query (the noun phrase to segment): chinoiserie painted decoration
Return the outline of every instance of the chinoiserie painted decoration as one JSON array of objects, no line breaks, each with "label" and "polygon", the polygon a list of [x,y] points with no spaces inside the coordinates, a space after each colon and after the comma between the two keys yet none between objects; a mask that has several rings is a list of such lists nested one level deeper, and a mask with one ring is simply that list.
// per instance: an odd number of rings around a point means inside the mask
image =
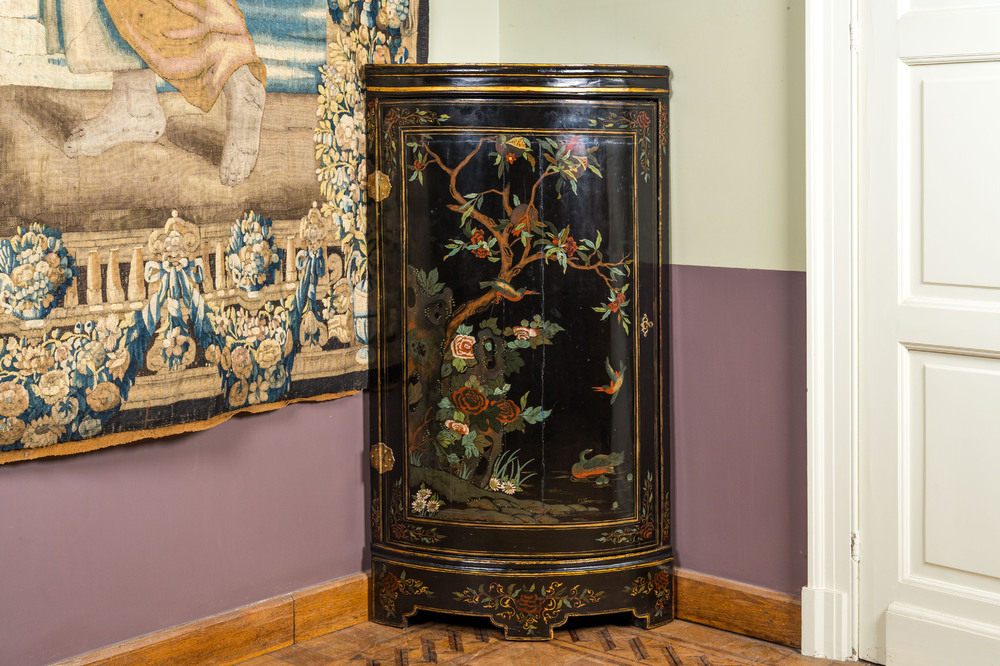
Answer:
[{"label": "chinoiserie painted decoration", "polygon": [[239,410],[263,411],[297,400],[329,399],[358,391],[367,382],[368,287],[365,221],[364,88],[358,71],[367,63],[415,63],[426,46],[426,0],[326,0],[203,2],[130,2],[119,0],[12,0],[0,6],[7,46],[0,50],[0,422],[0,463],[75,452],[211,426]]},{"label": "chinoiserie painted decoration", "polygon": [[369,204],[372,281],[372,442],[396,463],[374,465],[372,511],[375,619],[398,625],[419,608],[487,615],[513,638],[546,638],[567,616],[630,609],[648,625],[672,619],[671,565],[667,503],[667,338],[661,325],[668,292],[665,281],[667,130],[667,69],[661,68],[470,66],[386,66],[367,69],[368,166],[380,183]]}]

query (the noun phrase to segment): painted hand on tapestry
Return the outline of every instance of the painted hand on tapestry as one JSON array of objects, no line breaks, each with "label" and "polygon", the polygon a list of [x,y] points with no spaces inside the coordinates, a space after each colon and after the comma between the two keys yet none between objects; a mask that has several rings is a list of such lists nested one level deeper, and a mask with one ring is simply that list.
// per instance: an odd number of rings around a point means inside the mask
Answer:
[{"label": "painted hand on tapestry", "polygon": [[[156,73],[177,88],[188,102],[206,112],[213,107],[221,93],[226,103],[226,132],[222,147],[219,177],[224,185],[237,186],[251,174],[257,162],[265,97],[265,68],[256,53],[242,14],[233,2],[221,0],[193,3],[174,0],[143,11],[141,6],[149,3],[128,3],[121,0],[103,0],[115,25],[106,26],[135,50],[125,54],[126,60],[140,58],[127,68],[113,71],[111,99],[98,115],[76,126],[65,141],[63,149],[68,157],[95,157],[120,144],[157,142],[166,129],[167,119],[158,97]],[[111,56],[109,63],[120,62]]]}]

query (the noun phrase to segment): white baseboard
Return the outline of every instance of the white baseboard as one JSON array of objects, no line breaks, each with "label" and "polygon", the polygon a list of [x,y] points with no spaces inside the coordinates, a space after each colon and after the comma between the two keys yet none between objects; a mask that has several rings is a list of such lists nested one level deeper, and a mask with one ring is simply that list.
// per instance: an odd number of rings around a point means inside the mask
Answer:
[{"label": "white baseboard", "polygon": [[850,610],[847,594],[833,590],[804,587],[801,595],[802,611],[802,651],[804,655],[844,660],[852,658],[850,616]]},{"label": "white baseboard", "polygon": [[893,602],[886,613],[886,666],[939,666],[943,664],[960,664],[964,666],[1000,666],[1000,626],[977,623],[959,617],[929,612],[925,610]]}]

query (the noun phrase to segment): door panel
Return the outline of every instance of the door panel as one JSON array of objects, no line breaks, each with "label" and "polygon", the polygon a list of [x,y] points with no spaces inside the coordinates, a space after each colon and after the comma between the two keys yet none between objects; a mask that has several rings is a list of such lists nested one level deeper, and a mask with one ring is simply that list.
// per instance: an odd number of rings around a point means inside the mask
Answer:
[{"label": "door panel", "polygon": [[[950,65],[915,68],[914,77],[923,86],[922,127],[923,174],[923,282],[1000,288],[1000,262],[996,260],[1000,244],[1000,199],[997,195],[1000,172],[1000,131],[983,131],[996,123],[996,109],[1000,108],[1000,78],[969,80],[963,76],[997,68],[991,63],[964,68]],[[952,71],[966,69],[968,73]]]},{"label": "door panel", "polygon": [[1000,373],[1000,362],[995,359],[976,359],[957,357],[952,361],[925,365],[925,437],[926,457],[925,488],[925,557],[927,563],[977,575],[985,580],[971,582],[1000,592],[1000,503],[996,502],[996,476],[1000,466]]},{"label": "door panel", "polygon": [[[860,331],[861,559],[860,656],[869,660],[910,665],[954,663],[955,654],[963,654],[963,664],[995,663],[1000,651],[1000,496],[995,478],[1000,470],[1000,139],[1000,2],[979,3],[973,8],[932,0],[911,3],[862,0],[860,143]],[[906,6],[926,11],[904,12]]]}]

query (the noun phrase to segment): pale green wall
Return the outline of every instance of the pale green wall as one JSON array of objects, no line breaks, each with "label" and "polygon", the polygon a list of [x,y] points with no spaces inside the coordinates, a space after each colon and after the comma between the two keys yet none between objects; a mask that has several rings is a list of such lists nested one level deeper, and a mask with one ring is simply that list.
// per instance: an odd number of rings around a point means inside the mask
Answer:
[{"label": "pale green wall", "polygon": [[[804,0],[431,0],[431,62],[520,62],[661,64],[672,67],[671,129],[672,263],[682,264],[786,270],[805,270],[804,140]],[[499,13],[499,30],[492,26]]]},{"label": "pale green wall", "polygon": [[500,5],[503,0],[430,0],[429,45],[428,62],[443,63],[495,63],[500,61]]}]

